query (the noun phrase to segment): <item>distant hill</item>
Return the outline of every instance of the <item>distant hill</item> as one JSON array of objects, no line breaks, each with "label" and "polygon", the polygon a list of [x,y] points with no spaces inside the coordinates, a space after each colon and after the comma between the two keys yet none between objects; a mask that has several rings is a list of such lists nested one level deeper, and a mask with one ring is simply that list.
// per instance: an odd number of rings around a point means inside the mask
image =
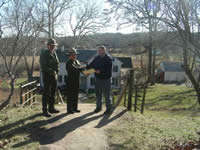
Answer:
[{"label": "distant hill", "polygon": [[[146,50],[145,49],[148,45],[148,33],[134,33],[130,34],[112,33],[101,33],[103,34],[98,34],[88,35],[82,38],[78,47],[90,49],[95,48],[99,44],[105,44],[113,53],[117,53],[136,54]],[[154,34],[153,37],[154,48],[160,51],[161,54],[180,55],[180,49],[176,46],[177,42],[176,38],[175,33],[157,32],[159,33]],[[37,44],[33,43],[29,45],[29,49],[26,53],[26,55],[31,56],[33,52],[34,47],[36,46],[37,50],[36,56],[40,54],[40,49],[47,47],[45,42],[47,39],[43,37],[40,38],[38,38],[36,43]],[[58,43],[58,47],[65,46],[63,47],[68,48],[72,46],[74,39],[71,35],[66,37],[56,37],[56,39]],[[7,39],[2,39],[0,40],[0,44],[6,40],[9,40],[10,45],[12,45],[12,38],[5,38]],[[6,52],[8,56],[12,53],[12,49],[8,49],[10,50]]]}]

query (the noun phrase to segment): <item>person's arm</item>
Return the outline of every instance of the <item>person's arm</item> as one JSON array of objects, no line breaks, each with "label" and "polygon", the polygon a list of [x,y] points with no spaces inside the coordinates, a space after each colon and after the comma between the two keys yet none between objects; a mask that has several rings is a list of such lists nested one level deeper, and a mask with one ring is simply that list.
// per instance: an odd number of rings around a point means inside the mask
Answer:
[{"label": "person's arm", "polygon": [[66,65],[66,69],[68,73],[68,74],[72,74],[83,71],[83,68],[77,68],[74,64],[73,66],[72,62],[68,62]]},{"label": "person's arm", "polygon": [[57,56],[57,53],[55,51],[54,54],[56,61],[57,64],[55,70],[58,75],[59,69],[60,71],[59,64],[59,60]]}]

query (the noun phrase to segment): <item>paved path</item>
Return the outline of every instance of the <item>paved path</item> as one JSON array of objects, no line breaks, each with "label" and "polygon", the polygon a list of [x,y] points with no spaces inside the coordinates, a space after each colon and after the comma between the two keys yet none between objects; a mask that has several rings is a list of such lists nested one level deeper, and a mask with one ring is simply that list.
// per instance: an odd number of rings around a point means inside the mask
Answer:
[{"label": "paved path", "polygon": [[78,113],[70,115],[66,114],[66,107],[65,105],[61,105],[57,108],[62,111],[59,114],[55,115],[55,120],[51,122],[47,129],[46,130],[48,134],[48,136],[42,139],[40,142],[41,143],[40,150],[108,150],[109,148],[108,138],[106,135],[106,129],[116,126],[119,118],[126,112],[125,108],[118,108],[111,114],[113,115],[105,115],[102,113],[106,110],[105,109],[97,114],[92,112],[95,108],[95,104],[79,104],[79,108],[81,109],[81,113]]}]

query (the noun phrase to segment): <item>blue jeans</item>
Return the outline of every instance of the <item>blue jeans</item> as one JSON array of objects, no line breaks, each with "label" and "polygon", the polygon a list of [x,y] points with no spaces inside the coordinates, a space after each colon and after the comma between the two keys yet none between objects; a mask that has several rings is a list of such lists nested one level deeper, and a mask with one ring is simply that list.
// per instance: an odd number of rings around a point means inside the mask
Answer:
[{"label": "blue jeans", "polygon": [[95,87],[96,93],[96,105],[97,109],[102,109],[102,101],[103,95],[104,95],[106,103],[106,106],[107,110],[111,110],[112,106],[112,99],[110,95],[111,95],[111,78],[107,79],[102,79],[96,78],[96,83]]}]

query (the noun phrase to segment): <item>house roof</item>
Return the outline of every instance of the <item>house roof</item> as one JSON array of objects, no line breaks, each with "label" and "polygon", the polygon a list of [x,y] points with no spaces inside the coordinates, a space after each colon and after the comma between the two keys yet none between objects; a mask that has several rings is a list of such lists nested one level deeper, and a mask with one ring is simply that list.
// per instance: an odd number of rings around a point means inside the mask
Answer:
[{"label": "house roof", "polygon": [[115,57],[118,59],[122,62],[122,66],[120,67],[125,68],[133,68],[132,60],[131,57]]},{"label": "house roof", "polygon": [[167,72],[184,72],[183,63],[177,62],[161,62],[161,63],[163,66],[164,71]]},{"label": "house roof", "polygon": [[[77,52],[78,52],[77,57],[78,60],[82,62],[88,61],[91,57],[95,56],[97,52],[97,50],[84,50],[78,49]],[[66,48],[65,50],[57,49],[56,51],[58,58],[60,62],[67,62],[68,58],[67,52]]]},{"label": "house roof", "polygon": [[77,50],[79,54],[77,55],[77,59],[82,62],[89,60],[89,59],[97,54],[97,50]]}]

